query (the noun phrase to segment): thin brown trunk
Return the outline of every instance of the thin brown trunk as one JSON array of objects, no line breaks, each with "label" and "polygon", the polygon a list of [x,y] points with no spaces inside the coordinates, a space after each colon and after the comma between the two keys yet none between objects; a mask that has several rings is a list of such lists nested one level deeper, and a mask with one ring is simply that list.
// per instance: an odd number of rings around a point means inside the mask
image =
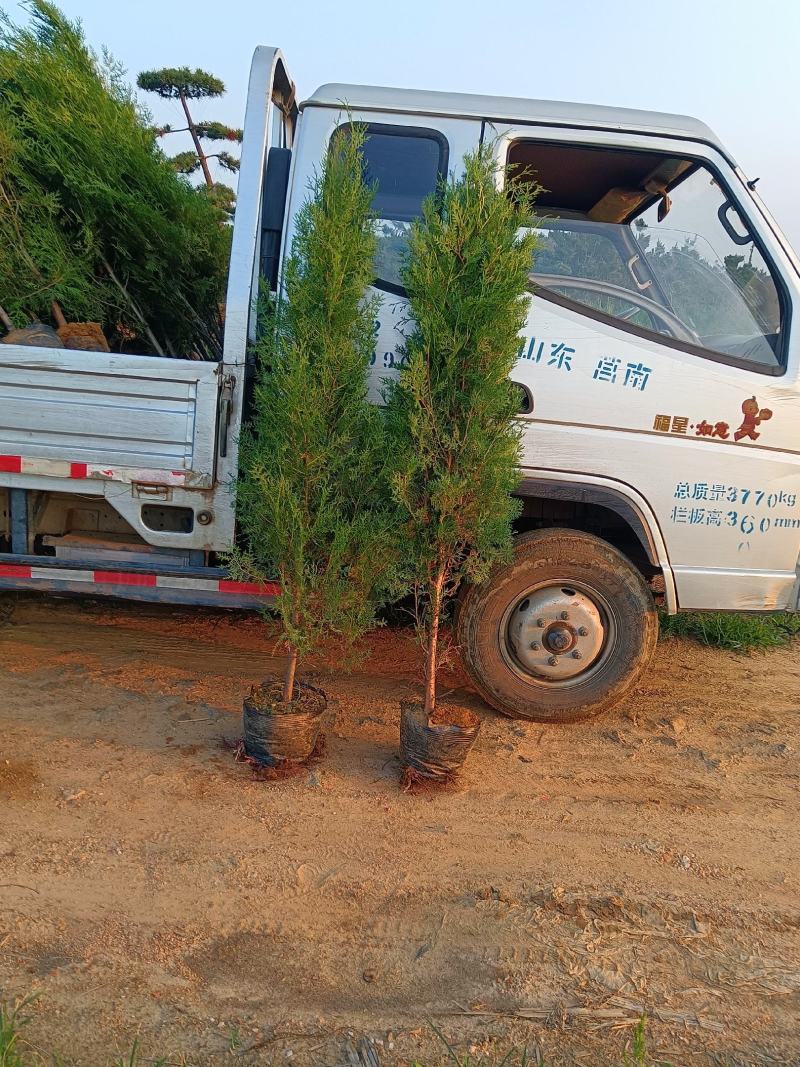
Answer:
[{"label": "thin brown trunk", "polygon": [[14,325],[4,308],[0,305],[0,321],[6,329],[6,330],[10,332],[14,329]]},{"label": "thin brown trunk", "polygon": [[211,175],[206,156],[203,150],[192,119],[185,96],[181,91],[179,97],[186,117],[188,129],[192,138],[204,176],[206,183],[209,188],[213,187],[214,183]]},{"label": "thin brown trunk", "polygon": [[150,341],[159,356],[165,356],[164,350],[147,322],[141,310],[132,297],[125,286],[117,277],[107,259],[103,255],[102,259],[103,265],[111,280],[120,290],[126,299],[131,308],[143,326]]},{"label": "thin brown trunk", "polygon": [[289,702],[293,699],[294,693],[295,678],[298,660],[298,653],[295,647],[291,645],[285,670],[283,690],[282,698],[284,702]]},{"label": "thin brown trunk", "polygon": [[57,328],[67,325],[67,321],[60,306],[57,301],[53,300],[51,303],[51,311]]},{"label": "thin brown trunk", "polygon": [[441,564],[434,580],[431,592],[430,621],[425,677],[425,696],[424,711],[429,718],[436,708],[436,689],[438,658],[438,644],[442,605],[443,591],[446,574],[446,568]]}]

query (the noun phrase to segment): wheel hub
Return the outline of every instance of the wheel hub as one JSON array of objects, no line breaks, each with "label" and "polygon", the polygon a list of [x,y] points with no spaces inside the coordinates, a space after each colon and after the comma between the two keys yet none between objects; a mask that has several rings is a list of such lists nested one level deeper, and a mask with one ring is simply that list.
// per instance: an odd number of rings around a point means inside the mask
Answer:
[{"label": "wheel hub", "polygon": [[572,649],[576,642],[576,635],[572,627],[559,623],[555,623],[545,630],[542,643],[551,652],[557,654],[562,654]]},{"label": "wheel hub", "polygon": [[606,627],[600,611],[589,595],[567,586],[549,585],[530,592],[516,604],[508,617],[507,632],[508,646],[520,668],[540,679],[552,681],[564,681],[575,678],[592,667],[602,652],[606,637]]}]

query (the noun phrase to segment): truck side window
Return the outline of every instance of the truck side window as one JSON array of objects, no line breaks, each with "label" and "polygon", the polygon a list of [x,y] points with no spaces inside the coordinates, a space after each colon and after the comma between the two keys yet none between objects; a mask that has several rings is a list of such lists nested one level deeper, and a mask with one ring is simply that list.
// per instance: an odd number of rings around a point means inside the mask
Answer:
[{"label": "truck side window", "polygon": [[530,276],[534,287],[606,318],[629,330],[661,335],[694,352],[765,373],[778,373],[782,365],[782,300],[774,275],[717,174],[701,162],[653,152],[521,141],[509,148],[512,181],[535,181],[543,188],[537,199],[537,230],[541,239]]},{"label": "truck side window", "polygon": [[436,192],[439,181],[447,172],[448,148],[446,139],[438,131],[419,127],[404,127],[385,124],[368,124],[364,152],[366,180],[376,186],[373,207],[378,245],[375,267],[378,284],[391,290],[402,288],[401,273],[411,222],[420,216],[424,199]]}]

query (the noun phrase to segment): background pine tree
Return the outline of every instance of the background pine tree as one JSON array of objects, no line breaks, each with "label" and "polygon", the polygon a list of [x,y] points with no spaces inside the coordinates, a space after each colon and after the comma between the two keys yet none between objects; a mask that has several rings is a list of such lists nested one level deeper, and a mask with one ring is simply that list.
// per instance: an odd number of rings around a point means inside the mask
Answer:
[{"label": "background pine tree", "polygon": [[464,579],[482,581],[493,564],[510,552],[513,520],[519,510],[511,494],[518,484],[519,434],[514,421],[519,409],[519,394],[507,377],[514,364],[527,311],[526,288],[536,237],[518,231],[530,223],[531,203],[523,189],[500,192],[491,145],[465,157],[463,177],[452,179],[424,205],[423,218],[412,225],[404,277],[413,324],[404,346],[406,361],[398,378],[387,392],[389,451],[393,463],[392,492],[400,513],[403,561],[410,567],[417,608],[417,627],[426,652],[425,710],[431,714],[436,704],[436,676],[441,657],[439,634],[443,607]]},{"label": "background pine tree", "polygon": [[352,125],[350,136],[339,138],[311,187],[310,198],[299,213],[292,253],[285,270],[285,298],[279,303],[259,350],[261,367],[251,426],[242,439],[238,510],[248,551],[233,552],[233,569],[252,578],[278,578],[282,591],[277,602],[289,651],[283,697],[291,700],[298,658],[332,635],[348,644],[373,624],[376,607],[392,574],[390,519],[382,474],[384,446],[380,411],[367,402],[367,376],[374,347],[373,326],[377,303],[364,297],[372,280],[375,242],[369,210],[373,192],[363,181],[363,129]]},{"label": "background pine tree", "polygon": [[164,99],[176,100],[180,102],[187,123],[186,127],[176,128],[169,125],[158,128],[155,132],[159,138],[174,133],[189,133],[195,149],[181,152],[171,158],[176,171],[187,176],[201,169],[206,188],[212,192],[212,200],[220,205],[231,204],[235,195],[230,187],[213,180],[210,165],[213,160],[222,169],[236,174],[239,168],[239,159],[224,149],[209,151],[202,142],[207,141],[240,144],[244,135],[241,129],[230,127],[218,121],[194,121],[189,104],[191,100],[217,98],[225,93],[225,84],[218,78],[205,70],[180,67],[145,71],[138,74],[137,85],[144,91],[153,93]]}]

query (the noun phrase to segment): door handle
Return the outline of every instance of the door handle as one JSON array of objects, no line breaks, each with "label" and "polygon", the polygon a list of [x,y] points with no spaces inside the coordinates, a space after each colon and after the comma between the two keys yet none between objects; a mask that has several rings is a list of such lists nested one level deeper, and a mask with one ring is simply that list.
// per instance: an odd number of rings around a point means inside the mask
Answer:
[{"label": "door handle", "polygon": [[219,436],[218,453],[221,458],[227,457],[228,451],[228,433],[231,416],[233,392],[236,380],[233,375],[227,375],[221,382],[218,406],[218,416]]}]

